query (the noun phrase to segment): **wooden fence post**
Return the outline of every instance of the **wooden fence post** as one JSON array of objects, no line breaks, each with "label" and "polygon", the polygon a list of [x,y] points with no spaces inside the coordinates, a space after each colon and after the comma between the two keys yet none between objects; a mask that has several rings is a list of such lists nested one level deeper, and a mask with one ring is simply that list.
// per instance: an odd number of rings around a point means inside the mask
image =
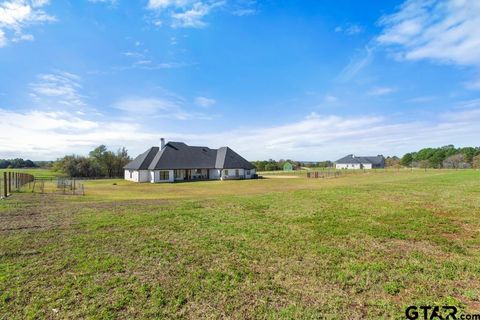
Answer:
[{"label": "wooden fence post", "polygon": [[8,194],[7,193],[7,173],[5,172],[3,173],[4,185],[4,197],[6,198]]},{"label": "wooden fence post", "polygon": [[8,172],[8,191],[7,191],[9,195],[11,192],[11,187],[12,183],[11,178],[11,172]]}]

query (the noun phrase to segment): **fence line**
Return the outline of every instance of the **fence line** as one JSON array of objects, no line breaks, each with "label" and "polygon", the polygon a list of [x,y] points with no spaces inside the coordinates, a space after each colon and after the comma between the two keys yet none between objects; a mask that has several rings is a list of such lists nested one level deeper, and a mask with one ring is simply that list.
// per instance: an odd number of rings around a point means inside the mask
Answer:
[{"label": "fence line", "polygon": [[85,195],[85,189],[83,181],[75,178],[62,177],[52,178],[45,178],[43,177],[37,178],[30,174],[9,171],[2,174],[0,172],[0,198],[3,199],[9,197],[15,192],[19,192],[28,184],[28,191],[41,193],[52,192],[58,194]]},{"label": "fence line", "polygon": [[324,178],[337,177],[341,175],[341,172],[339,171],[315,171],[311,172],[307,172],[307,178]]},{"label": "fence line", "polygon": [[14,172],[3,172],[3,183],[2,198],[6,198],[12,194],[12,192],[18,192],[21,188],[27,184],[33,183],[35,179],[33,175],[24,173]]}]

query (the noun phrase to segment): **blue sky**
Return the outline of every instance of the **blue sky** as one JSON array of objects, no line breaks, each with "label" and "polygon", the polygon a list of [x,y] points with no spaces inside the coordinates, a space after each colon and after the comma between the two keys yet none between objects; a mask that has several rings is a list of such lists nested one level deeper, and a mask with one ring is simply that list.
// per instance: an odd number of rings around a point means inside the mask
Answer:
[{"label": "blue sky", "polygon": [[480,2],[475,0],[415,1],[305,1],[193,0],[96,1],[0,0],[0,158],[21,157],[42,160],[54,159],[65,154],[85,154],[96,145],[104,144],[113,149],[124,145],[133,156],[158,143],[160,137],[193,145],[230,146],[250,160],[290,158],[300,160],[334,160],[348,153],[398,155],[424,147],[451,144],[461,146],[480,145]]}]

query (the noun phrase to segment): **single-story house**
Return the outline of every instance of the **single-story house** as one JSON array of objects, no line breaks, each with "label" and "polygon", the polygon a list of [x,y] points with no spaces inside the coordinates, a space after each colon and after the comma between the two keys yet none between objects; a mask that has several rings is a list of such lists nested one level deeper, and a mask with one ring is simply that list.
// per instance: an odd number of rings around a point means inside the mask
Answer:
[{"label": "single-story house", "polygon": [[336,161],[335,162],[336,169],[368,169],[385,168],[385,159],[382,155],[374,156],[357,156],[350,154]]},{"label": "single-story house", "polygon": [[218,149],[211,149],[207,147],[193,146],[189,146],[182,142],[169,142],[165,144],[164,139],[161,139],[161,147],[152,147],[137,157],[124,167],[125,173],[125,180],[137,182],[167,182],[201,180],[250,179],[256,177],[256,168],[255,166],[228,147],[222,147]]}]

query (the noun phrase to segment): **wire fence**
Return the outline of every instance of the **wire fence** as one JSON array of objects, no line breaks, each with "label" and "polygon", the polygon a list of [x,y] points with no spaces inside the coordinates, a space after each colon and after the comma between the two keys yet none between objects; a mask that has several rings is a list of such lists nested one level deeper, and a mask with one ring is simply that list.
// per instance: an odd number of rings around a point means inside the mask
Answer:
[{"label": "wire fence", "polygon": [[307,178],[317,178],[315,179],[322,178],[335,178],[341,175],[343,173],[340,171],[335,171],[310,171],[306,173]]},{"label": "wire fence", "polygon": [[46,177],[37,178],[30,174],[15,172],[3,172],[0,176],[0,190],[1,198],[4,199],[12,195],[17,192],[48,193],[78,195],[85,195],[85,187],[83,181],[75,178],[63,177],[52,177],[44,178]]}]

